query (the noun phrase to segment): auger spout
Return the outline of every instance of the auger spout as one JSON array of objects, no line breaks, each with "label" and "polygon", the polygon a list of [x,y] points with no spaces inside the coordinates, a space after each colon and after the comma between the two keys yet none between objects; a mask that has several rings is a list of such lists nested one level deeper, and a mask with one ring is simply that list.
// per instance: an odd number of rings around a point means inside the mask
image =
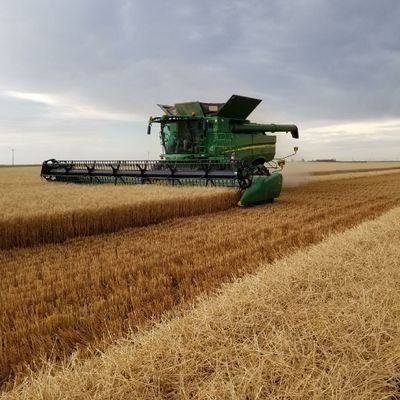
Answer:
[{"label": "auger spout", "polygon": [[291,124],[268,124],[246,123],[242,124],[236,124],[232,125],[232,131],[235,133],[258,133],[267,132],[271,133],[280,132],[290,132],[293,138],[299,139],[298,126]]}]

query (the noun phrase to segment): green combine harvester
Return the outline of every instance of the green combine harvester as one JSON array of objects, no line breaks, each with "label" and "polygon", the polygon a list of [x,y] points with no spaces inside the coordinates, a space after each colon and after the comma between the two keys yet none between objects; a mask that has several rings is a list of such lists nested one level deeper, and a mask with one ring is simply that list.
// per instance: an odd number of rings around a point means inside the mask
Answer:
[{"label": "green combine harvester", "polygon": [[80,183],[113,183],[136,184],[167,183],[179,185],[207,185],[236,187],[241,193],[239,205],[247,205],[273,201],[281,193],[283,159],[275,160],[276,136],[265,133],[290,132],[295,140],[299,137],[297,125],[262,124],[252,123],[246,119],[262,100],[234,95],[225,103],[210,103],[194,102],[178,103],[173,106],[159,105],[165,114],[159,117],[150,117],[147,134],[151,133],[152,125],[156,123],[160,125],[160,136],[163,152],[159,160],[112,160],[69,161],[52,159],[42,162],[41,176],[49,181],[56,181]]}]

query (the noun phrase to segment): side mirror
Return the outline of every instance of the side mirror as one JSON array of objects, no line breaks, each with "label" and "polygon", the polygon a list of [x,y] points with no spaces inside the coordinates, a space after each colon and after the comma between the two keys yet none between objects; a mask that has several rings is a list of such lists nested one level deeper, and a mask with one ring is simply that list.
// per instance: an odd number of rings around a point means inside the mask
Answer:
[{"label": "side mirror", "polygon": [[151,116],[149,119],[147,131],[148,136],[149,135],[151,134],[152,118]]}]

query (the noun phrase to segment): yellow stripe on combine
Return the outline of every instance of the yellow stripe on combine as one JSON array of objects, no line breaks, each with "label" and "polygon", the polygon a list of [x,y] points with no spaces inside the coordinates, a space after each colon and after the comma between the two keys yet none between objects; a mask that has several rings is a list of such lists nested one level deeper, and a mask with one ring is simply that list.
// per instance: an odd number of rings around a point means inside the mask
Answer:
[{"label": "yellow stripe on combine", "polygon": [[235,148],[224,151],[225,152],[239,151],[255,149],[264,148],[270,148],[275,147],[275,144],[261,144],[257,145],[245,146],[243,147]]}]

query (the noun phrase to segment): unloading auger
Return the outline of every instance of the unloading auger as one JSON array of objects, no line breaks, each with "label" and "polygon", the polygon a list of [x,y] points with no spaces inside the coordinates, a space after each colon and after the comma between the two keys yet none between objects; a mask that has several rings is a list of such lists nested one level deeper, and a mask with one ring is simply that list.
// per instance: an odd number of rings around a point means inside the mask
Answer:
[{"label": "unloading auger", "polygon": [[148,128],[148,135],[154,123],[160,124],[160,136],[163,152],[159,160],[118,160],[96,160],[66,161],[51,159],[42,162],[41,176],[47,180],[80,183],[120,183],[131,184],[168,183],[180,185],[207,185],[236,187],[242,194],[238,205],[247,205],[271,201],[280,195],[282,184],[281,170],[284,163],[283,159],[274,161],[276,144],[276,136],[265,133],[289,132],[296,140],[299,136],[297,125],[260,124],[252,123],[246,119],[262,100],[234,95],[225,103],[208,103],[196,102],[178,103],[172,106],[158,104],[165,114],[159,117],[150,117]]}]

